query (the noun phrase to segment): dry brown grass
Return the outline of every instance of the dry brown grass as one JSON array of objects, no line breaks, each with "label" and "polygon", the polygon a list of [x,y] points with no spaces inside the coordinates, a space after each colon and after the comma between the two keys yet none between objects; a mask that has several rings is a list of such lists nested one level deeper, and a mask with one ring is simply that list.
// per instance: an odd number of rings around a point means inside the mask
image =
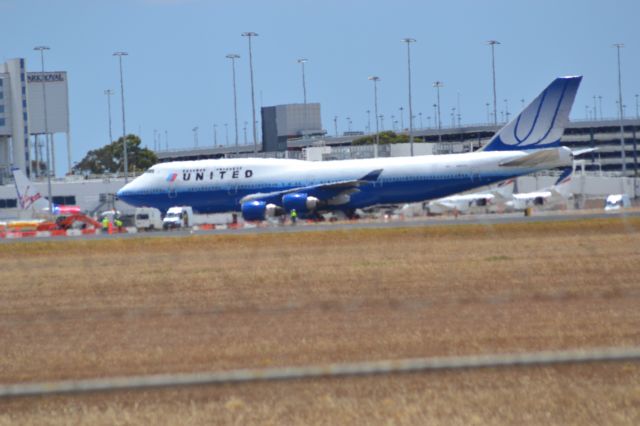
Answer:
[{"label": "dry brown grass", "polygon": [[[270,235],[216,236],[183,238],[56,242],[0,245],[0,383],[121,375],[444,355],[640,344],[639,279],[640,220],[632,218],[573,222],[486,226],[481,225]],[[471,424],[476,423],[637,423],[640,415],[640,377],[636,363],[431,374],[252,385],[6,401],[0,403],[0,422],[68,424],[203,423],[401,423]]]}]

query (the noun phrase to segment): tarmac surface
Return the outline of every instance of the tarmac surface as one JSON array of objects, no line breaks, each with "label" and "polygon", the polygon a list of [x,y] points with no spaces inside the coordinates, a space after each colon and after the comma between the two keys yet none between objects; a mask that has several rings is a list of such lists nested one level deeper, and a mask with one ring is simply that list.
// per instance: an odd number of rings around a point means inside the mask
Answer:
[{"label": "tarmac surface", "polygon": [[199,229],[183,229],[160,231],[108,234],[98,234],[69,237],[8,238],[0,239],[0,243],[25,243],[39,241],[90,239],[139,238],[162,237],[181,237],[193,235],[231,235],[277,233],[341,231],[359,229],[373,229],[419,227],[474,224],[491,225],[510,223],[524,223],[566,221],[615,217],[640,217],[640,209],[626,209],[621,211],[605,212],[601,210],[579,210],[540,212],[535,212],[530,216],[526,216],[521,213],[486,214],[461,215],[456,218],[451,216],[443,216],[431,217],[423,216],[410,218],[366,219],[332,222],[306,222],[301,220],[295,225],[287,223],[283,225],[264,222],[258,225],[248,224],[241,228],[213,229],[209,230]]}]

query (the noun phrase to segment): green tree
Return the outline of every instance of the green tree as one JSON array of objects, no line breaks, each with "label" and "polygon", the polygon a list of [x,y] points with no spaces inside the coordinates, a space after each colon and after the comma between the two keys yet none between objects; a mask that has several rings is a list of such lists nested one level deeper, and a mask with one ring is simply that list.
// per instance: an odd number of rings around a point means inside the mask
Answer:
[{"label": "green tree", "polygon": [[[124,172],[124,153],[123,137],[101,148],[89,151],[83,159],[74,166],[74,172],[79,173],[99,174],[110,173]],[[130,172],[140,171],[145,170],[157,162],[157,157],[153,151],[141,147],[141,140],[137,135],[129,134],[126,138],[128,158],[128,167]]]},{"label": "green tree", "polygon": [[[409,139],[408,135],[404,134],[399,134],[399,135],[392,131],[384,131],[379,133],[379,143],[382,144],[409,143]],[[375,134],[373,135],[368,135],[354,140],[352,145],[359,145],[374,144],[376,139]]]}]

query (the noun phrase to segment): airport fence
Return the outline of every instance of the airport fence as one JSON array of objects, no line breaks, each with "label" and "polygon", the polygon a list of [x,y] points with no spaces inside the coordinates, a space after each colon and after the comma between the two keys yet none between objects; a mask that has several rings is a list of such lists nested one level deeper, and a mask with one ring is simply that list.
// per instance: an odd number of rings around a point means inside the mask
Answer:
[{"label": "airport fence", "polygon": [[317,378],[339,378],[344,377],[427,372],[431,371],[543,366],[580,363],[640,361],[640,347],[617,348],[616,347],[590,349],[502,354],[421,358],[408,359],[325,364],[291,367],[251,369],[241,369],[225,371],[119,377],[49,382],[0,385],[0,398],[19,397],[126,390],[203,385],[213,385],[310,379]]}]

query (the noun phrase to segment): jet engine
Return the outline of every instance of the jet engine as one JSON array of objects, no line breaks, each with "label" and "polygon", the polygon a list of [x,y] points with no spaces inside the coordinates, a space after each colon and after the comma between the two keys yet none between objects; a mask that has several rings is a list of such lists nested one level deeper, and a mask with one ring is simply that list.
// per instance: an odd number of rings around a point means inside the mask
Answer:
[{"label": "jet engine", "polygon": [[263,201],[249,201],[251,202],[246,202],[241,205],[241,209],[242,215],[245,221],[261,221],[271,217],[277,216],[283,214],[283,209],[271,203],[267,203]]},{"label": "jet engine", "polygon": [[309,196],[305,193],[292,193],[290,194],[285,194],[282,198],[282,202],[283,206],[286,211],[290,211],[294,209],[300,214],[305,214],[314,211],[317,207],[319,203],[319,199],[313,196]]}]

